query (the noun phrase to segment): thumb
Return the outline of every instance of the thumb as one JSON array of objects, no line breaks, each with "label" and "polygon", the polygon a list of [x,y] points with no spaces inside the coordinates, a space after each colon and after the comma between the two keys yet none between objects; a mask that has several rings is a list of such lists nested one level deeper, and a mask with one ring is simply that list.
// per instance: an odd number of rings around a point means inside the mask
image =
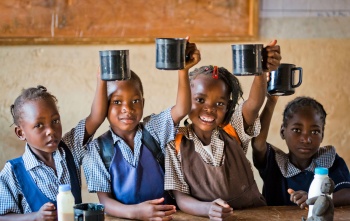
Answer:
[{"label": "thumb", "polygon": [[286,191],[290,194],[293,194],[295,191],[292,189],[290,188]]},{"label": "thumb", "polygon": [[150,200],[148,202],[149,204],[153,204],[156,205],[162,203],[164,200],[163,196],[162,198]]},{"label": "thumb", "polygon": [[271,41],[267,46],[275,46],[277,44],[277,40],[275,39]]},{"label": "thumb", "polygon": [[186,38],[185,38],[187,41],[188,43],[190,39],[190,36],[186,36]]},{"label": "thumb", "polygon": [[225,208],[230,208],[230,206],[223,200],[219,198],[220,199],[216,199],[214,202],[219,205]]}]

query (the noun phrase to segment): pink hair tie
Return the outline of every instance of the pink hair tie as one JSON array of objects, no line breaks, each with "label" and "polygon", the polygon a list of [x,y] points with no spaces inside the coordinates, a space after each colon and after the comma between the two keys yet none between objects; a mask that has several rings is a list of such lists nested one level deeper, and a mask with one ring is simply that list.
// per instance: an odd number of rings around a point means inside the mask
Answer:
[{"label": "pink hair tie", "polygon": [[218,77],[218,67],[216,66],[215,65],[212,73],[212,78],[214,79],[218,79],[219,75]]}]

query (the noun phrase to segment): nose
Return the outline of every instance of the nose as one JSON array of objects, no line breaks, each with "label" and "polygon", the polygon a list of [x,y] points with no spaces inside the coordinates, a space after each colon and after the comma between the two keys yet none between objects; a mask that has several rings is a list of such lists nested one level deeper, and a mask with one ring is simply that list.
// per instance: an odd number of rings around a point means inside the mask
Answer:
[{"label": "nose", "polygon": [[208,104],[204,106],[204,109],[206,112],[213,113],[217,110],[216,109],[215,105],[209,104]]},{"label": "nose", "polygon": [[127,103],[123,105],[122,110],[123,113],[132,113],[134,111],[133,106],[131,103]]},{"label": "nose", "polygon": [[53,127],[51,126],[47,128],[46,132],[47,136],[51,136],[55,134],[55,131]]},{"label": "nose", "polygon": [[306,143],[312,143],[312,140],[310,134],[305,133],[301,135],[301,142]]}]

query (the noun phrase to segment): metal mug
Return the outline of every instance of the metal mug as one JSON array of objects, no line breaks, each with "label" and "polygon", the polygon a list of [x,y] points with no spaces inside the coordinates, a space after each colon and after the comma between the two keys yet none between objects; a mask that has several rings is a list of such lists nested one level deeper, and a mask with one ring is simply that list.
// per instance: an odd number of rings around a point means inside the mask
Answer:
[{"label": "metal mug", "polygon": [[[296,67],[296,65],[292,64],[285,63],[281,63],[277,70],[275,71],[270,72],[270,80],[268,83],[267,89],[269,94],[271,95],[278,96],[284,96],[291,95],[295,93],[295,88],[299,87],[301,85],[302,81],[302,68],[300,67]],[[295,85],[295,79],[296,71],[299,71],[298,80],[298,81]]]},{"label": "metal mug", "polygon": [[186,49],[187,39],[183,38],[156,38],[156,67],[157,69],[166,70],[180,70],[184,68],[185,66]]},{"label": "metal mug", "polygon": [[264,67],[263,61],[267,59],[263,59],[263,44],[238,44],[236,45],[232,45],[233,63],[233,74],[236,75],[240,76],[255,75],[259,75],[263,73],[263,65]]},{"label": "metal mug", "polygon": [[129,61],[129,50],[108,50],[104,51],[100,51],[99,53],[100,57],[101,79],[107,81],[122,80],[126,80],[130,78],[131,77]]},{"label": "metal mug", "polygon": [[80,204],[76,204],[74,207],[74,221],[104,221],[104,205],[96,203],[82,203]]}]

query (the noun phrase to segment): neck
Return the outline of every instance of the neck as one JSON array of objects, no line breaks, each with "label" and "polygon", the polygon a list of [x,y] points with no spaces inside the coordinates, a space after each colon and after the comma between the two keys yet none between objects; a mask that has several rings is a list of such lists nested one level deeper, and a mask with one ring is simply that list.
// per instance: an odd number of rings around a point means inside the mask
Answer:
[{"label": "neck", "polygon": [[198,138],[202,143],[205,146],[209,145],[211,142],[211,138],[213,130],[209,131],[203,131],[193,125],[192,126],[193,132],[195,133]]}]

